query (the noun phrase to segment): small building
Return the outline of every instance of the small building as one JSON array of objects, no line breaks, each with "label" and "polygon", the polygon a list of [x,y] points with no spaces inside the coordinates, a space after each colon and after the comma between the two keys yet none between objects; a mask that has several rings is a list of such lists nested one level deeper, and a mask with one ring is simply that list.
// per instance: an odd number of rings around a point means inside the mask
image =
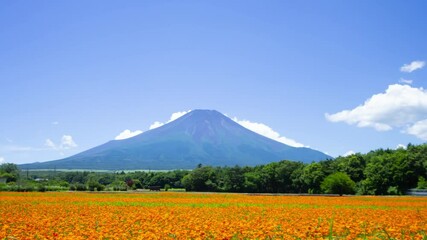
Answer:
[{"label": "small building", "polygon": [[407,195],[416,196],[427,196],[427,189],[409,189],[406,193]]}]

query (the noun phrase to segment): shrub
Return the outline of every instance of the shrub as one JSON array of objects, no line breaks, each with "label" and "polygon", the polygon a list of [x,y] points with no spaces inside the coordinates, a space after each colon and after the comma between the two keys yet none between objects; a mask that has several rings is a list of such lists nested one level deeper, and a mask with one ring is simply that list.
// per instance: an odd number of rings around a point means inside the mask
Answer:
[{"label": "shrub", "polygon": [[417,189],[427,189],[427,182],[425,178],[421,176],[418,178]]},{"label": "shrub", "polygon": [[78,183],[71,185],[70,188],[71,191],[86,191],[87,189],[85,185],[80,183]]},{"label": "shrub", "polygon": [[390,186],[387,191],[387,194],[390,195],[401,195],[400,191],[399,190],[396,186]]},{"label": "shrub", "polygon": [[127,191],[127,186],[125,182],[123,181],[117,180],[115,181],[109,185],[109,188],[112,188],[113,191]]},{"label": "shrub", "polygon": [[340,196],[344,194],[353,194],[355,191],[355,182],[351,180],[349,176],[345,173],[340,172],[336,172],[326,177],[321,184],[321,188],[324,193],[331,194],[339,194]]}]

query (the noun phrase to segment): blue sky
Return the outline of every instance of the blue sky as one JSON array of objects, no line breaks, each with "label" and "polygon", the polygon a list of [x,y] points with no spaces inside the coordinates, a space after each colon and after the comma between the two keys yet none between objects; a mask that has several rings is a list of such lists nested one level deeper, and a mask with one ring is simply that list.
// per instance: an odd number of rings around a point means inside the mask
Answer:
[{"label": "blue sky", "polygon": [[66,1],[18,1],[0,2],[0,161],[18,163],[53,160],[69,156],[114,139],[125,130],[134,131],[147,131],[154,122],[166,123],[172,114],[193,109],[215,109],[266,135],[301,146],[309,146],[336,156],[352,152],[364,152],[379,148],[395,148],[400,144],[420,144],[427,140],[427,93],[424,89],[427,85],[427,69],[423,65],[427,59],[427,2],[422,0],[408,1],[332,1]]}]

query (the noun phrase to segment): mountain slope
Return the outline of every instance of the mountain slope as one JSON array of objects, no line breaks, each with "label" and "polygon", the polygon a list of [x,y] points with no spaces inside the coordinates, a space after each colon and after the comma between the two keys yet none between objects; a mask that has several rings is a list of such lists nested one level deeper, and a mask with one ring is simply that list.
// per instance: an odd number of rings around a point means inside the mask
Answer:
[{"label": "mountain slope", "polygon": [[331,158],[321,152],[307,148],[295,148],[264,137],[245,128],[215,110],[194,110],[170,123],[128,139],[111,141],[73,156],[64,159],[46,162],[21,165],[21,168],[36,169],[56,168],[61,169],[101,169],[106,170],[129,169],[192,169],[198,164],[217,166],[252,165],[264,164],[285,159],[308,162]]}]

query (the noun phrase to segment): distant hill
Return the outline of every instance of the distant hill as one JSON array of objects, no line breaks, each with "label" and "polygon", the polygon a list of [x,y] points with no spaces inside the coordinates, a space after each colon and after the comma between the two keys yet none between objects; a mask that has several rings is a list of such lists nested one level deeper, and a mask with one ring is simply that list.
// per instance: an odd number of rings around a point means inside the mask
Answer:
[{"label": "distant hill", "polygon": [[45,162],[19,165],[23,169],[96,169],[101,170],[142,169],[160,170],[179,169],[193,169],[200,163],[204,165],[219,166],[248,165],[252,166],[286,159],[305,162],[323,160],[331,157],[321,152],[308,148],[295,148],[262,136],[243,127],[219,112],[214,110],[194,110],[167,124],[128,139],[110,141],[104,144],[64,159]]}]

